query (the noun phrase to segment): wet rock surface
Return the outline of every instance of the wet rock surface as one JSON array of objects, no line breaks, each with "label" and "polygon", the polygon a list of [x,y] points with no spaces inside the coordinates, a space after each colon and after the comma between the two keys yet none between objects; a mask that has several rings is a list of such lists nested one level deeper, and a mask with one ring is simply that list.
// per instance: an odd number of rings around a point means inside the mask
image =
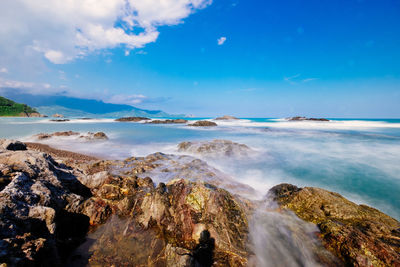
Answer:
[{"label": "wet rock surface", "polygon": [[214,122],[208,121],[203,120],[205,121],[196,121],[195,123],[189,124],[188,125],[188,126],[203,127],[207,127],[216,126],[218,125]]},{"label": "wet rock surface", "polygon": [[183,119],[169,119],[165,120],[153,120],[146,123],[153,124],[182,124],[187,123],[187,120]]},{"label": "wet rock surface", "polygon": [[250,155],[252,151],[247,145],[241,144],[227,140],[223,140],[215,139],[217,140],[207,141],[183,142],[178,145],[178,151],[181,152],[188,152],[188,153],[204,155],[209,156],[225,156],[229,157],[233,156],[235,157],[246,156]]},{"label": "wet rock surface", "polygon": [[242,204],[234,199],[227,191],[206,183],[198,182],[191,182],[183,179],[170,181],[168,184],[160,183],[156,188],[150,178],[124,177],[109,177],[93,197],[85,203],[82,212],[90,217],[90,223],[94,226],[102,224],[89,238],[94,238],[89,244],[84,244],[77,251],[88,264],[93,266],[106,264],[127,265],[132,264],[133,258],[136,266],[187,266],[189,257],[183,254],[188,253],[195,247],[201,231],[208,229],[215,240],[216,247],[214,252],[215,266],[246,266],[248,254],[246,247],[247,242],[248,226],[247,217]]},{"label": "wet rock surface", "polygon": [[143,117],[125,117],[117,119],[114,121],[123,122],[136,122],[150,120],[149,118]]},{"label": "wet rock surface", "polygon": [[349,266],[400,266],[400,223],[396,220],[385,214],[373,208],[363,205],[358,205],[346,199],[339,194],[318,188],[309,187],[301,188],[288,184],[282,184],[272,188],[269,192],[269,196],[276,200],[280,207],[292,210],[297,216],[306,221],[312,222],[317,225],[321,232],[321,237],[324,243],[325,247],[331,251]]}]

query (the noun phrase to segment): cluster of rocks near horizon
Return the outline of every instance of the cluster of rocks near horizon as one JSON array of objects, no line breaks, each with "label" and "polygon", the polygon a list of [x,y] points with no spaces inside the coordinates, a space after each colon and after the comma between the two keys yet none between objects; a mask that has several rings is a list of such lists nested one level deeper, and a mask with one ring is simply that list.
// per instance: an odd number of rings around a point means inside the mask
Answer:
[{"label": "cluster of rocks near horizon", "polygon": [[[215,240],[215,266],[256,266],[254,253],[249,245],[249,221],[257,209],[264,209],[260,201],[252,201],[239,194],[234,194],[236,187],[244,187],[241,183],[227,189],[223,181],[208,179],[204,181],[202,172],[197,176],[190,176],[189,171],[198,173],[208,166],[206,162],[183,155],[168,155],[157,153],[142,157],[132,157],[122,161],[97,159],[77,160],[67,154],[35,151],[34,147],[17,141],[0,139],[0,262],[12,266],[56,266],[60,265],[83,266],[130,266],[187,266],[189,257],[185,255],[195,247],[201,230],[208,229]],[[319,264],[327,266],[400,266],[400,222],[373,208],[353,203],[336,193],[313,187],[299,188],[293,185],[280,184],[265,192],[267,198],[276,202],[278,207],[275,212],[293,212],[301,219],[315,224],[319,230],[318,236],[327,252],[312,251]],[[251,148],[228,140],[216,140],[208,142],[186,142],[179,144],[178,149],[195,154],[207,154],[224,150],[223,156],[229,157],[238,153],[251,153]],[[176,179],[155,184],[151,173],[159,173],[160,167],[164,173],[180,172]],[[207,177],[217,177],[216,170],[207,169]],[[178,159],[184,159],[181,164],[172,165]],[[179,176],[192,177],[191,179],[180,179]]]}]

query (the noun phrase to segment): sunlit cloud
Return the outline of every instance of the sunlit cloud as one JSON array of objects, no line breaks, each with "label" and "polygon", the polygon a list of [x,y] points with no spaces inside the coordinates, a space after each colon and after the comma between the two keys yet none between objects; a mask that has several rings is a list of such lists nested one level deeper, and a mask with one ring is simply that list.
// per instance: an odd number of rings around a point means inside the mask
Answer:
[{"label": "sunlit cloud", "polygon": [[0,54],[6,54],[5,51],[17,54],[27,50],[31,53],[38,53],[54,64],[63,64],[97,51],[121,47],[127,51],[144,46],[157,40],[159,34],[158,27],[165,25],[174,25],[182,23],[184,19],[194,12],[211,4],[211,0],[148,0],[144,1],[128,0],[72,0],[68,1],[62,0],[2,0],[0,14],[0,24],[2,28],[0,32]]}]

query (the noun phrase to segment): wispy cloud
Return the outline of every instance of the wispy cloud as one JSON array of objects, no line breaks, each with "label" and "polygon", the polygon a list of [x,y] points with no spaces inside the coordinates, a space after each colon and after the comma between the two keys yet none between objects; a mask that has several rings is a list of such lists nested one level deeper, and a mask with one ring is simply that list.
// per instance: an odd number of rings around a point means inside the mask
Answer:
[{"label": "wispy cloud", "polygon": [[294,85],[298,84],[311,82],[320,79],[318,78],[303,78],[302,79],[301,74],[297,74],[292,76],[286,77],[285,77],[282,79],[292,85]]},{"label": "wispy cloud", "polygon": [[180,23],[192,13],[211,4],[212,0],[148,0],[144,1],[128,0],[71,0],[67,1],[61,0],[6,0],[1,3],[0,16],[0,24],[3,28],[0,32],[0,54],[5,54],[5,51],[12,51],[16,53],[27,50],[31,53],[38,53],[54,64],[62,64],[84,56],[95,51],[103,50],[122,46],[127,51],[144,46],[157,40],[159,34],[158,27],[165,25],[175,25]]},{"label": "wispy cloud", "polygon": [[4,67],[0,68],[0,73],[8,73],[8,69]]},{"label": "wispy cloud", "polygon": [[227,39],[226,37],[221,37],[217,39],[217,44],[219,45],[223,45]]}]

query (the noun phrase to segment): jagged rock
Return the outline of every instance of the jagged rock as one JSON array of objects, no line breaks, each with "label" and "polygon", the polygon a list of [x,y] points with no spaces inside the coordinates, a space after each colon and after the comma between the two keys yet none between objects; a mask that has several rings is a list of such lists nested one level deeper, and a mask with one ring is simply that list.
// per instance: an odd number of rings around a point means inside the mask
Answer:
[{"label": "jagged rock", "polygon": [[320,230],[324,245],[337,256],[350,266],[400,266],[400,223],[396,220],[385,214],[373,208],[363,205],[358,205],[346,199],[339,194],[318,188],[309,187],[301,188],[287,184],[282,184],[272,188],[269,192],[269,196],[275,199],[281,207],[289,209],[296,213],[297,216],[305,220],[316,224]]},{"label": "jagged rock", "polygon": [[186,152],[194,154],[198,154],[212,156],[248,156],[252,150],[247,146],[243,144],[236,143],[229,140],[220,140],[215,140],[209,141],[187,142],[183,142],[178,145],[178,151],[182,152]]},{"label": "jagged rock", "polygon": [[80,243],[85,236],[89,222],[88,217],[76,213],[80,204],[91,195],[90,190],[79,182],[72,170],[60,165],[46,154],[30,150],[13,152],[2,150],[0,154],[0,193],[0,245],[1,249],[0,258],[0,263],[6,263],[12,266],[42,265],[49,266],[59,265],[67,252]]},{"label": "jagged rock", "polygon": [[165,120],[153,120],[146,123],[153,124],[182,124],[187,123],[187,120],[183,119],[169,119]]},{"label": "jagged rock", "polygon": [[[94,225],[103,223],[109,218],[108,222],[91,236],[96,236],[96,241],[89,249],[91,255],[88,260],[94,264],[113,264],[122,265],[131,264],[134,257],[136,266],[146,266],[155,264],[161,266],[186,266],[188,257],[179,254],[187,253],[196,245],[200,232],[205,229],[209,230],[216,243],[215,256],[215,266],[246,266],[249,253],[246,248],[248,231],[248,225],[245,206],[234,198],[226,191],[210,184],[199,182],[192,182],[182,179],[170,181],[166,184],[160,183],[156,188],[150,178],[124,177],[110,177],[101,187],[95,197],[87,201],[83,209],[83,213],[90,217],[90,222]],[[118,215],[118,219],[112,215]]]},{"label": "jagged rock", "polygon": [[4,139],[0,139],[0,148],[2,148],[6,150],[19,151],[23,150],[27,150],[26,146],[27,145],[19,141],[15,140]]},{"label": "jagged rock", "polygon": [[233,116],[227,115],[225,115],[221,117],[218,117],[214,120],[237,120],[239,119]]},{"label": "jagged rock", "polygon": [[122,118],[117,119],[114,121],[125,122],[137,122],[145,120],[150,120],[149,118],[143,117],[124,117]]},{"label": "jagged rock", "polygon": [[300,116],[295,116],[297,117],[291,117],[286,119],[289,121],[329,121],[328,119],[322,118],[308,118]]},{"label": "jagged rock", "polygon": [[196,121],[195,123],[189,124],[187,125],[190,126],[206,127],[212,126],[216,126],[218,125],[214,122],[208,121],[202,120],[204,121]]}]

